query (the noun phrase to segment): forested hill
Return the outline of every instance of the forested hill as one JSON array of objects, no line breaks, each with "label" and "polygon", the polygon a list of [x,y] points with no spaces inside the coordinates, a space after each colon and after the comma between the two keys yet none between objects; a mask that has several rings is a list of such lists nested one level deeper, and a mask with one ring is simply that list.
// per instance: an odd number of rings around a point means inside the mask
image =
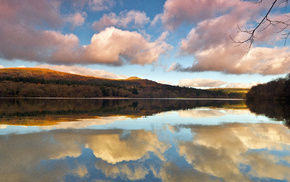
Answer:
[{"label": "forested hill", "polygon": [[284,78],[282,78],[275,80],[269,82],[264,84],[260,84],[251,88],[247,94],[246,97],[248,101],[252,101],[269,100],[285,100],[289,101],[290,99],[290,73]]},{"label": "forested hill", "polygon": [[56,84],[65,84],[69,85],[74,84],[86,85],[95,84],[109,84],[126,85],[141,86],[139,85],[148,86],[156,86],[158,83],[148,80],[143,80],[136,77],[131,77],[127,79],[117,79],[119,80],[101,78],[89,76],[85,76],[74,74],[56,71],[48,69],[34,68],[7,68],[5,69],[0,69],[0,79],[1,81],[5,80],[9,80],[17,82],[21,81],[24,82],[36,83],[47,84],[55,83]]},{"label": "forested hill", "polygon": [[32,68],[9,68],[5,69],[0,69],[0,97],[123,97],[146,98],[174,98],[178,97],[195,98],[207,97],[210,98],[240,98],[244,95],[240,93],[228,93],[221,90],[205,90],[160,84],[150,80],[142,79],[135,77],[131,77],[127,79],[120,79],[118,80],[93,77],[60,72],[48,69]]}]

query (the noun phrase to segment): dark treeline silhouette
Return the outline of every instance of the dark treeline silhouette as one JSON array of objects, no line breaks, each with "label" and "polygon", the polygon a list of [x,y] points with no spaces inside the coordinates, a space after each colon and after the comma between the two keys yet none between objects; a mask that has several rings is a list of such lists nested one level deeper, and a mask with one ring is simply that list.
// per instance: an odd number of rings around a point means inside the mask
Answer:
[{"label": "dark treeline silhouette", "polygon": [[246,95],[246,99],[249,100],[253,101],[254,100],[258,101],[263,100],[285,100],[290,101],[290,74],[289,74],[284,78],[282,78],[275,80],[269,82],[264,84],[260,84],[256,86],[252,87]]},{"label": "dark treeline silhouette", "polygon": [[261,114],[279,121],[284,121],[286,125],[290,128],[290,73],[284,78],[282,78],[268,82],[269,83],[262,84],[252,87],[246,95],[246,103],[249,109],[254,113]]},{"label": "dark treeline silhouette", "polygon": [[161,84],[156,82],[144,79],[130,79],[118,80],[97,78],[71,74],[45,69],[0,69],[0,97],[121,97],[144,98],[175,98],[179,97],[194,98],[240,98],[245,97],[243,93],[231,93],[220,90],[205,90]]}]

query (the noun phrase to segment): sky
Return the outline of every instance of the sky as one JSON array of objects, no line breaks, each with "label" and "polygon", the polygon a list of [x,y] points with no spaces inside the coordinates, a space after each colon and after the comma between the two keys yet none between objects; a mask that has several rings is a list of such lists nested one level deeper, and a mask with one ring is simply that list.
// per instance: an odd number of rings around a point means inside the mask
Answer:
[{"label": "sky", "polygon": [[284,76],[290,72],[290,51],[289,46],[282,37],[289,31],[289,27],[277,21],[284,21],[289,24],[290,9],[280,0],[269,15],[273,24],[265,23],[256,31],[255,40],[251,47],[248,42],[240,45],[236,42],[247,40],[249,35],[242,30],[251,30],[256,26],[271,6],[272,0],[264,0],[260,3],[254,3],[249,1],[229,0],[24,0],[0,0],[0,68],[21,67],[34,67],[45,68],[72,73],[107,78],[122,79],[134,76],[155,81],[166,84],[200,88],[238,87],[246,88],[260,83],[264,83]]}]

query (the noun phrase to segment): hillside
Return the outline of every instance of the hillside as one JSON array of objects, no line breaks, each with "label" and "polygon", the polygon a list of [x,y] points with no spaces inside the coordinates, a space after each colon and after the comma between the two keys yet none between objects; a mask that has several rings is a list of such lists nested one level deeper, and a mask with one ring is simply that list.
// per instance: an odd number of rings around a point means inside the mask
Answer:
[{"label": "hillside", "polygon": [[175,86],[160,84],[151,80],[141,79],[137,77],[131,77],[127,79],[120,79],[118,80],[93,77],[60,72],[48,69],[30,68],[8,68],[6,69],[0,69],[0,97],[123,97],[146,98],[174,98],[178,97],[197,98],[205,97],[206,98],[242,98],[243,94],[237,93],[227,93],[220,90],[205,90]]},{"label": "hillside", "polygon": [[214,91],[221,91],[229,95],[229,96],[237,94],[239,94],[243,97],[241,98],[245,98],[247,93],[250,89],[246,88],[212,88],[214,89],[209,89],[207,90]]},{"label": "hillside", "polygon": [[290,99],[290,73],[284,78],[280,78],[269,82],[264,84],[260,84],[251,88],[247,94],[246,97],[248,101],[252,101],[271,100],[284,100],[289,101]]},{"label": "hillside", "polygon": [[71,82],[73,83],[82,84],[82,82],[86,82],[90,84],[98,83],[99,84],[108,83],[121,85],[148,86],[156,86],[158,83],[151,81],[147,80],[143,80],[137,77],[131,77],[127,79],[120,79],[116,80],[112,79],[100,78],[96,77],[79,75],[75,74],[68,73],[56,71],[48,69],[38,68],[7,68],[3,69],[0,69],[0,80],[5,80],[9,79],[13,81],[35,82],[39,81],[39,83],[57,83],[62,81],[67,83]]}]

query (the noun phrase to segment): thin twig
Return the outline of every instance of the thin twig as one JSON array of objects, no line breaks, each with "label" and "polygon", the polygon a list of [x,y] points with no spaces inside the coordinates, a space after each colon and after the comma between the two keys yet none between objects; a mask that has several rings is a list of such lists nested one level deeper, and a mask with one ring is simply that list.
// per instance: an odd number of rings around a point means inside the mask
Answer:
[{"label": "thin twig", "polygon": [[[243,44],[245,43],[249,43],[248,51],[250,50],[255,40],[255,35],[257,32],[261,32],[269,28],[270,26],[277,27],[279,26],[279,30],[275,33],[282,33],[280,34],[284,37],[281,38],[285,40],[284,43],[285,46],[287,41],[287,40],[290,35],[290,31],[286,32],[285,31],[286,30],[290,27],[290,16],[288,15],[284,15],[289,18],[288,19],[288,20],[283,21],[275,20],[271,20],[269,17],[270,13],[274,10],[273,9],[278,3],[278,0],[273,0],[273,1],[270,7],[259,23],[252,29],[243,28],[245,29],[243,30],[238,26],[239,31],[243,33],[245,33],[249,35],[249,37],[244,40],[240,41],[235,40],[231,37],[230,37],[233,42],[238,44],[238,46]],[[279,1],[280,3],[278,4],[281,4],[285,3],[287,8],[288,2],[288,0],[281,0]],[[262,3],[263,0],[257,0],[259,1],[255,1],[254,3]],[[261,28],[263,24],[264,25],[266,26],[261,29],[258,28]],[[283,33],[281,32],[285,32],[286,33]]]}]

